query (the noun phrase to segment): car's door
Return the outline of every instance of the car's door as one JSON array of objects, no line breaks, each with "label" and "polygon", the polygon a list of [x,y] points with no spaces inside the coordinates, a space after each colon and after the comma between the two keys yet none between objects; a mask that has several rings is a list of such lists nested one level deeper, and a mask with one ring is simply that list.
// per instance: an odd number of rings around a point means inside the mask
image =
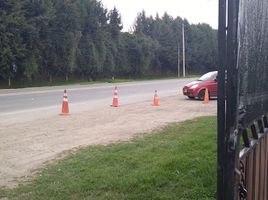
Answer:
[{"label": "car's door", "polygon": [[210,96],[213,97],[217,97],[217,76],[215,76],[210,82]]}]

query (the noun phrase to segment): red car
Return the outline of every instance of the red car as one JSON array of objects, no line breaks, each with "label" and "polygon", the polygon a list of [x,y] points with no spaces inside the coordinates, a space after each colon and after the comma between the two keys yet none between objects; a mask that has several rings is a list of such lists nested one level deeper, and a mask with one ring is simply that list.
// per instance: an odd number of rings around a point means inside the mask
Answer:
[{"label": "red car", "polygon": [[203,100],[205,95],[205,89],[207,88],[209,93],[209,97],[211,98],[213,97],[217,97],[217,78],[218,72],[216,71],[212,71],[214,72],[209,72],[200,77],[198,80],[191,82],[185,86],[183,88],[183,94],[187,96],[189,97],[187,98],[193,99],[197,98],[201,100]]}]

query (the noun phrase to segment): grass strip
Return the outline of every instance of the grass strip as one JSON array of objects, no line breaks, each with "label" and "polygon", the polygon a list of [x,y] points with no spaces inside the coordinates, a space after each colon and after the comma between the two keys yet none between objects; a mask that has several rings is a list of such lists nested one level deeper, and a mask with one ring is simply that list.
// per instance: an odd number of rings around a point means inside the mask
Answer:
[{"label": "grass strip", "polygon": [[130,142],[125,143],[113,144],[105,146],[100,145],[86,148],[68,156],[62,160],[50,165],[31,181],[25,185],[21,185],[14,189],[0,189],[0,198],[33,200],[42,199],[74,199],[115,200],[123,199],[148,200],[154,199],[159,200],[177,199],[182,200],[209,200],[215,199],[216,187],[216,117],[204,117],[176,124],[172,124],[163,129],[141,138],[136,138]]},{"label": "grass strip", "polygon": [[[86,81],[75,79],[77,80],[71,80],[67,81],[63,80],[57,80],[52,82],[46,81],[30,81],[12,82],[12,83],[11,87],[7,86],[7,82],[0,82],[0,89],[17,89],[21,88],[38,87],[46,87],[72,85],[88,85],[102,83],[121,83],[139,81],[161,80],[170,79],[175,79],[178,77],[172,76],[153,76],[151,77],[131,78],[126,78],[106,79],[102,79],[94,81]],[[198,77],[197,75],[189,75],[185,78],[189,78]]]}]

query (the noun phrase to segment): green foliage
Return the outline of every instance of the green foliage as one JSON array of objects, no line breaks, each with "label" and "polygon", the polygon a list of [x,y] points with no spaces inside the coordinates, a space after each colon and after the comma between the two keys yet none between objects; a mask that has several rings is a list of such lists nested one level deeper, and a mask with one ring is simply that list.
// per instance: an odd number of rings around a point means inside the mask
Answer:
[{"label": "green foliage", "polygon": [[9,79],[14,77],[18,71],[18,67],[20,62],[24,55],[24,45],[22,41],[21,32],[24,28],[24,24],[25,22],[24,17],[21,11],[21,8],[23,1],[19,2],[15,0],[4,0],[0,2],[0,76],[6,79]]},{"label": "green foliage", "polygon": [[180,55],[182,55],[182,23],[185,27],[186,45],[186,55],[187,71],[193,73],[202,73],[213,70],[217,70],[217,62],[216,64],[217,56],[217,31],[212,29],[209,25],[206,24],[190,25],[187,20],[183,20],[179,17],[174,19],[166,13],[165,13],[161,19],[157,14],[155,18],[151,16],[147,18],[144,10],[138,16],[136,22],[134,33],[139,35],[143,34],[153,39],[154,43],[159,45],[157,49],[155,50],[153,63],[151,64],[155,69],[160,71],[160,73],[172,73],[176,72],[177,68],[178,49],[178,45],[180,45]]},{"label": "green foliage", "polygon": [[206,24],[190,25],[187,21],[178,17],[174,19],[166,13],[161,17],[146,16],[145,10],[137,14],[136,22],[132,33],[121,33],[123,27],[120,14],[116,8],[109,11],[105,9],[100,1],[94,0],[23,0],[19,1],[11,0],[1,0],[0,5],[0,80],[15,80],[16,82],[28,80],[33,81],[51,81],[61,78],[78,77],[89,80],[115,77],[138,77],[146,75],[168,75],[177,74],[178,44],[182,45],[182,23],[185,23],[186,39],[186,50],[187,72],[192,73],[200,73],[216,69],[217,46],[216,37],[216,31]]},{"label": "green foliage", "polygon": [[8,199],[25,199],[29,200],[34,199],[110,199],[154,199],[203,200],[211,200],[216,198],[216,117],[205,117],[179,124],[174,124],[143,138],[138,138],[131,142],[104,146],[98,146],[86,148],[78,152],[55,164],[49,166],[32,181],[27,184],[11,190],[0,190],[0,197],[8,197]]},{"label": "green foliage", "polygon": [[[189,56],[189,64],[190,70],[196,70],[196,72],[210,71],[215,70],[215,66],[217,66],[217,63],[215,58],[217,58],[217,44],[216,31],[210,28],[208,25],[204,24],[199,24],[197,25],[193,25],[190,27],[191,31],[190,39],[191,43],[189,43],[191,51],[190,50],[188,54]],[[202,65],[199,64],[201,63]]]},{"label": "green foliage", "polygon": [[121,17],[116,8],[115,8],[108,14],[109,20],[109,24],[110,32],[113,40],[114,39],[118,39],[121,29],[122,31],[123,25],[122,27]]}]

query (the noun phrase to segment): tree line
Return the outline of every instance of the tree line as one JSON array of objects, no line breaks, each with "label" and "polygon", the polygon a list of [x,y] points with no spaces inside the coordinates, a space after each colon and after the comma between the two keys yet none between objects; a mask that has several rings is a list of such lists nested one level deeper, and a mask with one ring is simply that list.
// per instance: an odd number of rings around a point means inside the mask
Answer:
[{"label": "tree line", "polygon": [[182,43],[182,23],[185,27],[186,43],[186,63],[188,72],[206,72],[217,68],[217,31],[206,24],[191,25],[187,20],[179,17],[175,19],[166,13],[162,16],[147,16],[145,11],[138,13],[131,32],[122,32],[122,23],[120,14],[116,8],[108,10],[102,5],[101,1],[92,0],[0,0],[0,80],[6,80],[10,85],[12,80],[43,80],[52,81],[57,78],[63,78],[67,80],[71,77],[87,80],[93,80],[110,77],[139,77],[147,75],[164,75],[177,73],[178,48]]}]

